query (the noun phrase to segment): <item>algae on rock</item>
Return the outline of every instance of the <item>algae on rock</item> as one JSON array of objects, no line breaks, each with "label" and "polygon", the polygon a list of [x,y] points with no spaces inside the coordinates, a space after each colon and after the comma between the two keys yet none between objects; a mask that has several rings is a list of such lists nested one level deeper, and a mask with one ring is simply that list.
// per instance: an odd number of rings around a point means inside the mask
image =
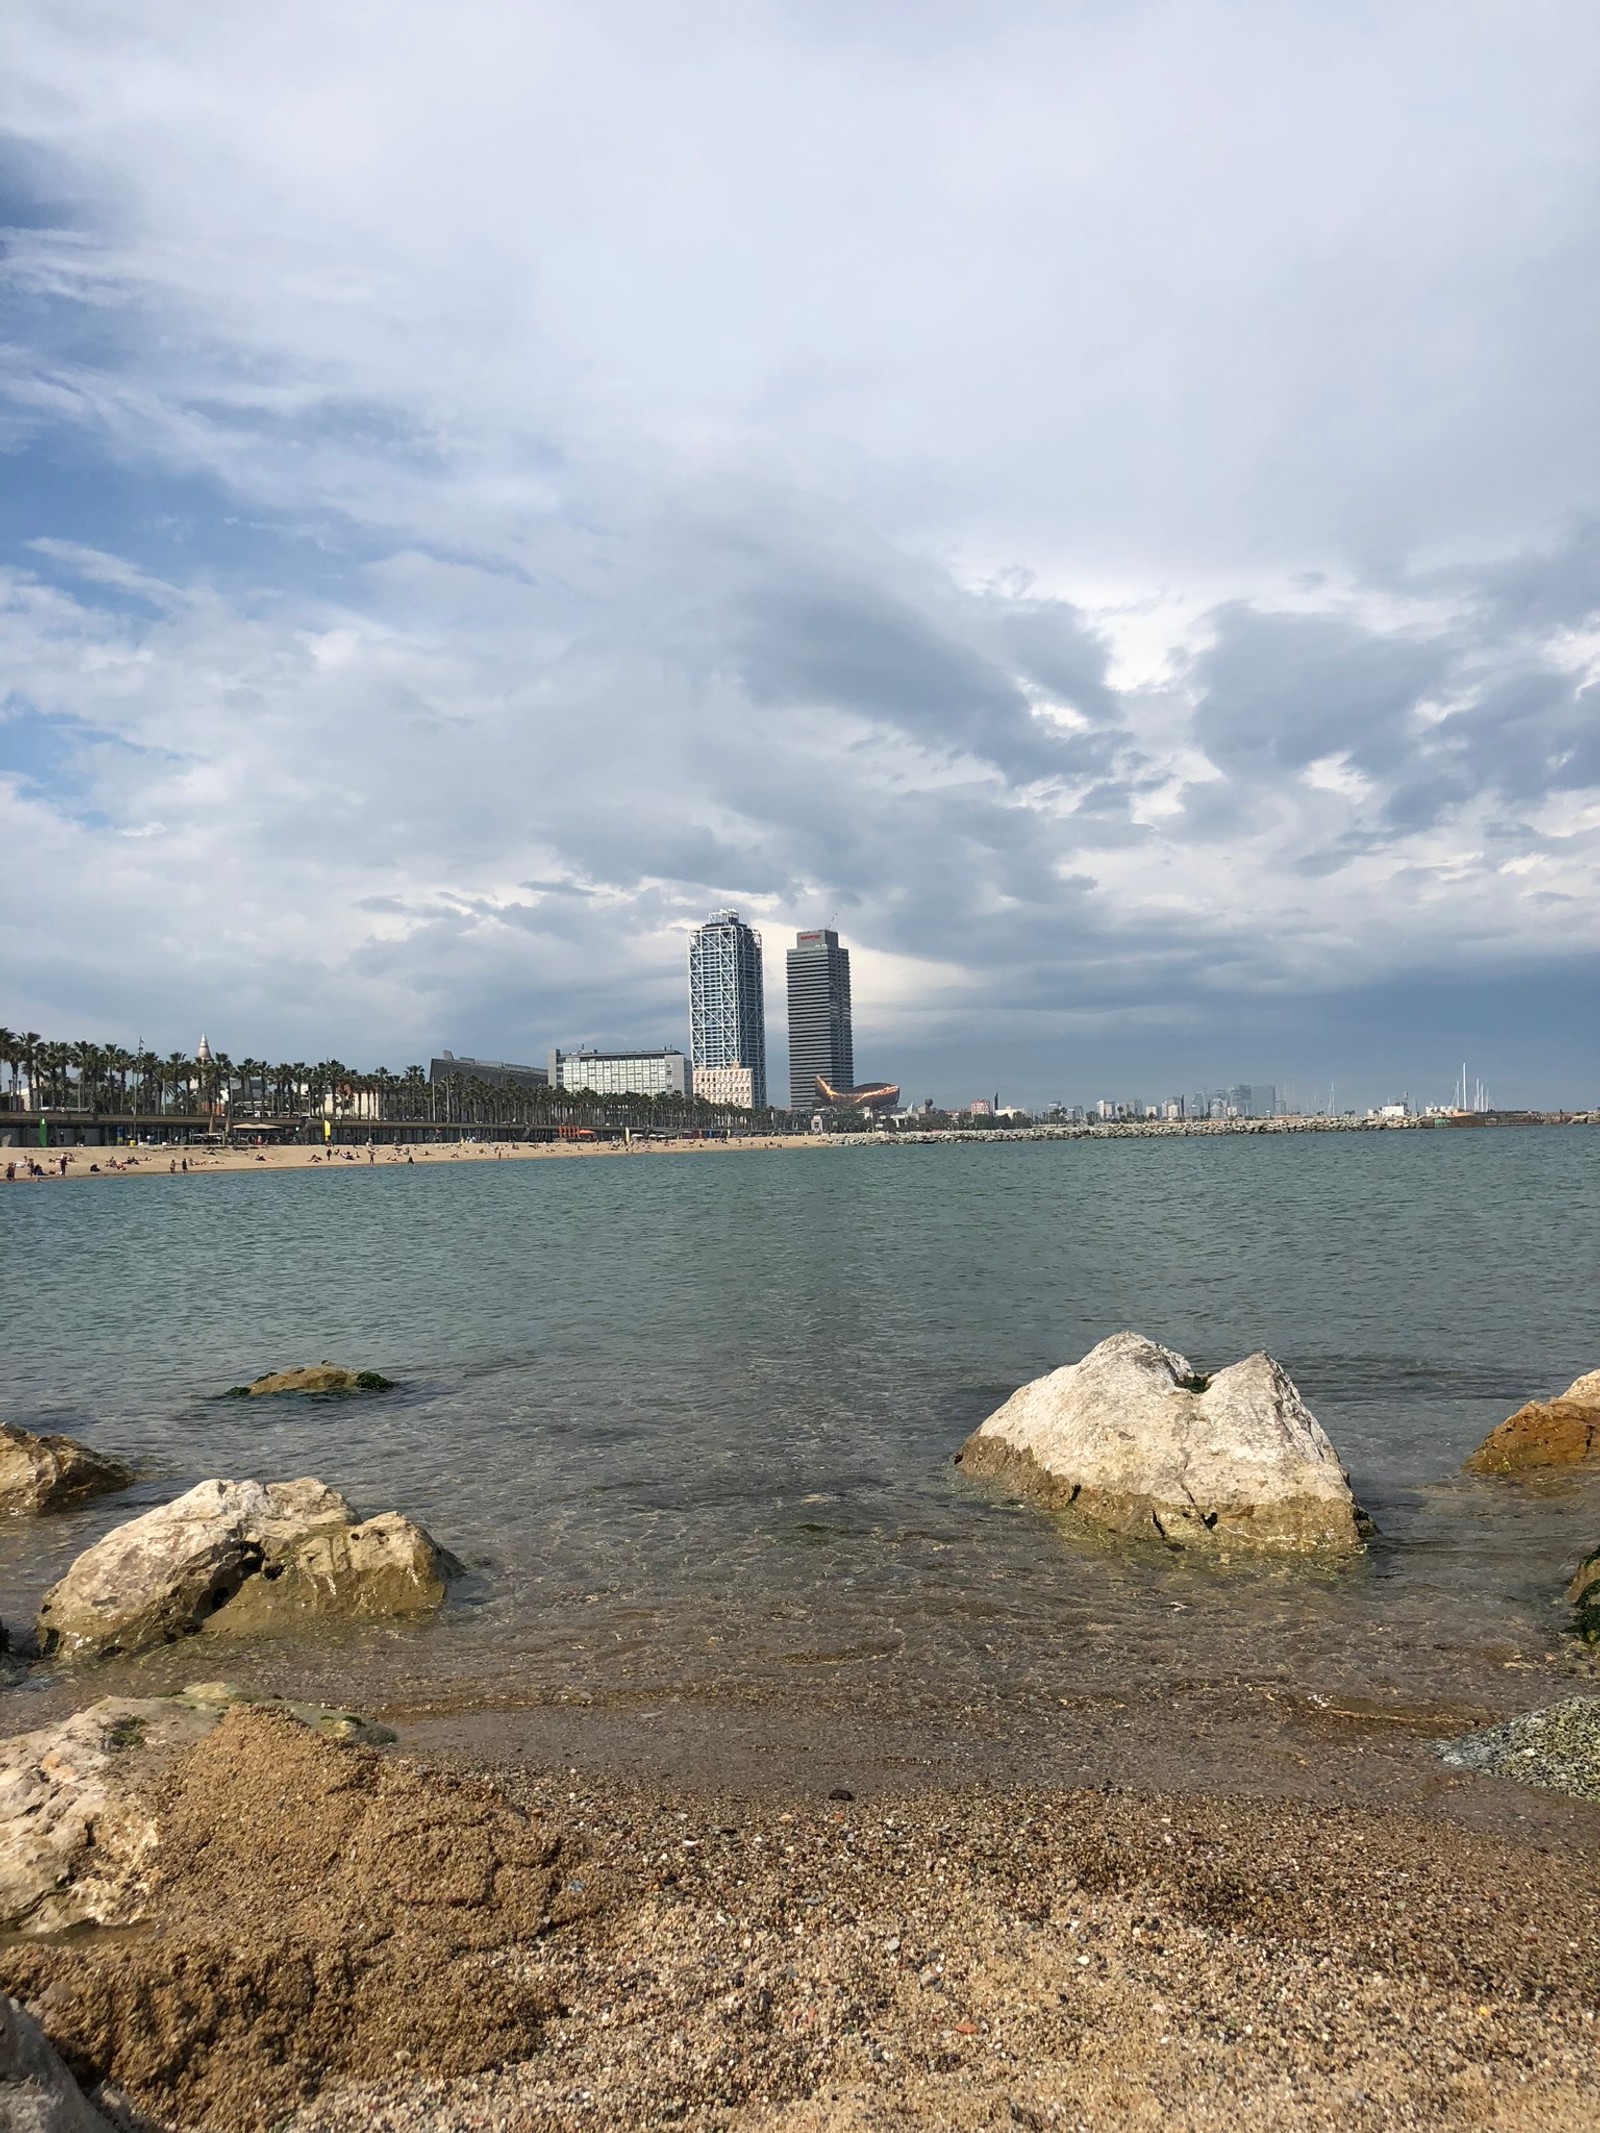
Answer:
[{"label": "algae on rock", "polygon": [[392,1390],[392,1381],[371,1370],[354,1371],[324,1361],[318,1364],[265,1374],[247,1383],[230,1387],[223,1398],[257,1398],[291,1393],[315,1396],[343,1396],[366,1391]]}]

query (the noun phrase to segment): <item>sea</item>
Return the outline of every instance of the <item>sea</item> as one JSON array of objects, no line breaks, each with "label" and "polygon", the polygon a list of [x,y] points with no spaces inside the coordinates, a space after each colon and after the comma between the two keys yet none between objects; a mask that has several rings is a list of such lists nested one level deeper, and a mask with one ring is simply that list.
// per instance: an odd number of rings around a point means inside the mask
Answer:
[{"label": "sea", "polygon": [[[96,1669],[95,1686],[148,1691],[225,1673],[372,1710],[442,1713],[562,1704],[625,1710],[722,1698],[814,1716],[869,1711],[1003,1726],[1008,1713],[1203,1687],[1515,1708],[1565,1652],[1560,1590],[1579,1558],[1600,1546],[1600,1483],[1584,1475],[1531,1484],[1464,1476],[1461,1460],[1504,1415],[1600,1363],[1600,1133],[1577,1127],[847,1147],[120,1179],[0,1190],[0,1419],[79,1436],[135,1463],[132,1491],[64,1516],[0,1525],[0,1619],[24,1632],[45,1587],[109,1527],[209,1476],[320,1477],[369,1513],[396,1508],[418,1519],[467,1566],[436,1619],[257,1650],[176,1647]],[[1205,1558],[1091,1534],[963,1477],[951,1454],[1018,1385],[1125,1327],[1147,1333],[1209,1371],[1260,1348],[1282,1360],[1332,1439],[1379,1531],[1365,1555],[1336,1567]],[[258,1373],[325,1359],[384,1373],[393,1390],[344,1400],[219,1398]],[[34,1671],[4,1692],[14,1731],[53,1677]]]}]

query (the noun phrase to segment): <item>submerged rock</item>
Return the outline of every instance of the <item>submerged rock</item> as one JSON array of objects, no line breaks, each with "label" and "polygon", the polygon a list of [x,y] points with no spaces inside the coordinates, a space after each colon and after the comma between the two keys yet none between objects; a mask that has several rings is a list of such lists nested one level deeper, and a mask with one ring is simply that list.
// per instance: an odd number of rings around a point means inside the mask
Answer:
[{"label": "submerged rock", "polygon": [[177,1756],[210,1734],[228,1708],[254,1703],[293,1717],[326,1737],[372,1745],[394,1740],[394,1734],[353,1714],[256,1697],[227,1683],[206,1683],[167,1698],[106,1698],[53,1726],[0,1741],[0,1933],[53,1934],[84,1925],[128,1924],[141,1915],[150,1894],[151,1855],[157,1839],[156,1787]]},{"label": "submerged rock", "polygon": [[1500,1424],[1464,1462],[1466,1471],[1482,1475],[1507,1474],[1600,1460],[1600,1370],[1581,1376],[1551,1402],[1529,1402]]},{"label": "submerged rock", "polygon": [[7,2133],[110,2133],[110,2122],[92,2106],[34,2018],[18,2001],[0,1994],[0,2127]]},{"label": "submerged rock", "polygon": [[365,1391],[391,1390],[392,1381],[371,1370],[353,1371],[324,1361],[319,1364],[266,1374],[247,1384],[230,1387],[224,1398],[255,1398],[287,1393],[295,1393],[319,1396],[340,1396]]},{"label": "submerged rock", "polygon": [[1185,1358],[1131,1331],[1103,1340],[1081,1360],[1025,1385],[968,1438],[955,1457],[969,1474],[994,1477],[1050,1506],[1067,1509],[1115,1530],[1186,1545],[1247,1547],[1294,1553],[1356,1550],[1371,1525],[1355,1503],[1338,1455],[1280,1364],[1259,1352],[1206,1379]]},{"label": "submerged rock", "polygon": [[90,1498],[127,1487],[134,1477],[130,1468],[63,1435],[38,1436],[18,1426],[0,1423],[0,1514],[41,1514],[69,1508]]},{"label": "submerged rock", "polygon": [[1600,1697],[1574,1697],[1436,1747],[1440,1759],[1454,1767],[1507,1778],[1582,1798],[1600,1801]]},{"label": "submerged rock", "polygon": [[[283,1483],[207,1480],[177,1499],[119,1527],[82,1554],[45,1596],[37,1621],[41,1650],[47,1658],[132,1652],[202,1630],[247,1631],[317,1616],[326,1621],[422,1612],[437,1606],[457,1565],[420,1527],[392,1512],[362,1525],[348,1501],[317,1480],[304,1479]],[[285,1588],[282,1601],[268,1597],[279,1583]]]}]

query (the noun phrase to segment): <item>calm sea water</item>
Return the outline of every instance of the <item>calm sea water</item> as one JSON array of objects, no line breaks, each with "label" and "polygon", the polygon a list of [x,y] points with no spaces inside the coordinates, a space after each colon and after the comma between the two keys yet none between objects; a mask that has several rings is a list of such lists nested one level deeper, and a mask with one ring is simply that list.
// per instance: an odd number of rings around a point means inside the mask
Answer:
[{"label": "calm sea water", "polygon": [[[1214,1681],[1515,1701],[1515,1663],[1553,1647],[1560,1582],[1600,1537],[1600,1490],[1587,1481],[1537,1488],[1463,1478],[1460,1459],[1507,1411],[1600,1363],[1600,1134],[1574,1129],[721,1154],[144,1180],[0,1191],[0,1287],[6,1323],[0,1415],[127,1452],[141,1471],[131,1496],[59,1519],[0,1529],[0,1618],[26,1621],[46,1583],[108,1525],[209,1475],[321,1476],[364,1507],[413,1513],[472,1567],[439,1620],[267,1658],[279,1687],[395,1706],[713,1690],[926,1711]],[[1261,1346],[1283,1359],[1340,1450],[1383,1536],[1365,1560],[1341,1570],[1207,1565],[1143,1545],[1092,1545],[962,1479],[948,1455],[1015,1386],[1124,1326],[1146,1331],[1211,1369]],[[354,1402],[218,1403],[213,1394],[261,1371],[325,1357],[384,1371],[398,1389]],[[152,1688],[196,1675],[187,1647],[107,1671]],[[209,1651],[201,1672],[240,1671]]]}]

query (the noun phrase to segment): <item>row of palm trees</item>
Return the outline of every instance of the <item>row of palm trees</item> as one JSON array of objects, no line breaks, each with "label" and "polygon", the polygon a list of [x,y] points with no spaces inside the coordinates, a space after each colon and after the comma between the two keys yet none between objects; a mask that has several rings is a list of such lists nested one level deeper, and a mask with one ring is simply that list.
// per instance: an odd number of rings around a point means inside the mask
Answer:
[{"label": "row of palm trees", "polygon": [[249,1124],[332,1116],[335,1120],[493,1126],[624,1124],[655,1131],[751,1125],[752,1114],[676,1095],[603,1097],[533,1085],[491,1085],[464,1074],[433,1083],[418,1064],[398,1075],[383,1067],[364,1073],[336,1061],[277,1063],[216,1053],[196,1058],[84,1041],[63,1043],[0,1027],[0,1067],[8,1072],[5,1107],[142,1118],[207,1116],[247,1130]]}]

